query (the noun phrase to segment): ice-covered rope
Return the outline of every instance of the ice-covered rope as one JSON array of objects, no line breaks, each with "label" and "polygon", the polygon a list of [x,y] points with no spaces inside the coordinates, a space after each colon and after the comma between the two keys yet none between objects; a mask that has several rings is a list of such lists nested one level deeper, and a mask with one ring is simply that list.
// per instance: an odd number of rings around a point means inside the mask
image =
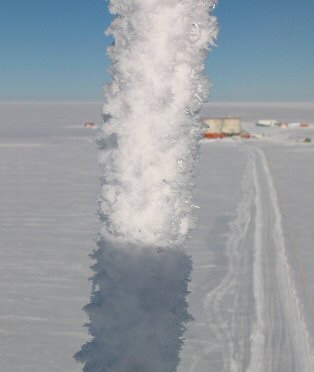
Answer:
[{"label": "ice-covered rope", "polygon": [[203,101],[208,98],[209,84],[204,72],[204,65],[209,45],[213,45],[217,32],[216,19],[209,14],[216,2],[209,0],[163,0],[111,0],[111,12],[118,15],[106,33],[114,35],[115,43],[109,50],[112,61],[111,73],[113,80],[106,89],[106,102],[104,106],[104,114],[107,119],[103,125],[100,140],[101,146],[100,157],[102,184],[100,211],[102,222],[101,236],[111,241],[126,241],[141,245],[164,247],[181,244],[185,239],[192,225],[191,179],[197,155],[197,142],[200,136],[200,121],[197,113]]},{"label": "ice-covered rope", "polygon": [[116,16],[107,33],[112,34],[115,40],[109,51],[112,61],[111,69],[112,81],[105,89],[104,122],[98,140],[100,151],[99,155],[101,188],[99,207],[101,226],[97,250],[92,255],[95,260],[91,301],[85,308],[90,320],[88,327],[92,339],[76,355],[76,359],[84,363],[84,372],[173,372],[177,369],[185,324],[190,318],[187,311],[187,287],[191,270],[191,261],[184,251],[183,245],[193,224],[192,177],[198,153],[198,144],[201,128],[198,112],[209,91],[209,84],[205,76],[205,60],[209,46],[213,44],[217,34],[216,18],[210,15],[215,5],[215,0],[111,0],[110,11]]}]

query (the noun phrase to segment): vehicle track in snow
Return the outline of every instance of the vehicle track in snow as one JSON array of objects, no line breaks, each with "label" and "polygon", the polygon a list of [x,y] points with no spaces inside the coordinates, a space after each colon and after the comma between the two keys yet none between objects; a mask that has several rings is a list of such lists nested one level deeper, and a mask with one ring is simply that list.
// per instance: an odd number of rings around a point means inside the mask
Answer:
[{"label": "vehicle track in snow", "polygon": [[[246,144],[247,164],[242,183],[242,199],[238,206],[236,217],[230,225],[230,233],[226,248],[226,255],[228,259],[228,271],[217,287],[208,293],[204,301],[204,309],[208,315],[208,326],[213,337],[212,344],[204,347],[203,354],[215,351],[222,362],[221,372],[314,372],[314,362],[313,351],[309,334],[304,319],[302,306],[297,295],[290,266],[287,258],[281,214],[278,202],[277,192],[264,151]],[[188,372],[200,372],[198,367],[202,354],[195,358]],[[208,366],[208,371],[218,371],[216,367]]]},{"label": "vehicle track in snow", "polygon": [[255,218],[253,280],[254,286],[255,312],[256,316],[251,339],[250,365],[246,371],[251,372],[309,372],[314,371],[314,363],[313,352],[310,337],[304,319],[302,307],[296,291],[291,269],[287,258],[281,213],[276,189],[265,154],[260,148],[248,148],[249,156],[254,158],[253,176],[255,193]]},{"label": "vehicle track in snow", "polygon": [[[217,352],[222,356],[223,362],[223,371],[229,372],[244,371],[249,364],[250,338],[251,329],[252,327],[250,314],[253,312],[252,281],[247,279],[252,277],[252,264],[253,258],[252,245],[253,241],[251,216],[253,212],[253,203],[254,195],[253,180],[252,176],[253,172],[253,162],[249,161],[244,172],[242,183],[242,193],[243,197],[238,206],[235,219],[230,225],[230,232],[226,247],[226,254],[228,261],[228,271],[218,286],[208,294],[204,302],[204,308],[208,315],[208,323],[210,330],[214,333]],[[214,371],[214,369],[209,368],[209,371]]]}]

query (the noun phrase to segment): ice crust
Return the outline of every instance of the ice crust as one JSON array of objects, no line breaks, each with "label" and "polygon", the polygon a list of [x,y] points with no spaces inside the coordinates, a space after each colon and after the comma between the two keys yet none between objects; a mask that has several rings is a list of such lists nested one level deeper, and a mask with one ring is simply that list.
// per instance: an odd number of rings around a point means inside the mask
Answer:
[{"label": "ice crust", "polygon": [[191,198],[192,175],[197,152],[197,141],[200,135],[200,121],[197,113],[203,101],[207,98],[209,85],[204,73],[204,64],[208,46],[213,44],[217,31],[216,20],[209,12],[215,1],[142,0],[126,1],[111,1],[111,12],[118,15],[106,33],[114,35],[115,43],[109,50],[112,61],[111,73],[112,81],[105,89],[104,122],[99,140],[102,187],[100,198],[100,212],[102,223],[101,236],[110,241],[122,241],[159,247],[166,247],[183,243],[192,225],[191,211],[194,207]]},{"label": "ice crust", "polygon": [[92,257],[98,261],[93,268],[96,273],[93,279],[93,292],[90,304],[85,307],[90,319],[89,330],[93,338],[90,342],[86,343],[76,357],[85,364],[83,370],[87,372],[105,371],[116,372],[142,371],[157,372],[176,371],[179,361],[179,353],[183,343],[182,336],[185,330],[185,324],[190,318],[187,312],[187,303],[186,299],[188,282],[191,270],[191,260],[182,250],[170,249],[162,253],[155,250],[146,249],[136,254],[124,246],[114,245],[101,241],[98,249]]},{"label": "ice crust", "polygon": [[204,64],[209,46],[213,45],[217,32],[216,18],[210,15],[215,3],[211,0],[202,1],[188,0],[132,0],[111,0],[110,11],[117,16],[106,34],[113,34],[115,42],[109,49],[112,62],[111,70],[112,82],[105,88],[104,121],[98,138],[101,188],[99,199],[99,214],[101,225],[97,249],[92,256],[95,260],[91,301],[85,308],[90,320],[88,327],[92,339],[76,355],[76,359],[84,363],[84,372],[171,372],[176,371],[186,323],[190,318],[187,309],[187,288],[191,270],[191,259],[184,251],[183,246],[193,224],[192,177],[198,154],[198,142],[201,130],[199,111],[209,92],[209,84],[204,73]]}]

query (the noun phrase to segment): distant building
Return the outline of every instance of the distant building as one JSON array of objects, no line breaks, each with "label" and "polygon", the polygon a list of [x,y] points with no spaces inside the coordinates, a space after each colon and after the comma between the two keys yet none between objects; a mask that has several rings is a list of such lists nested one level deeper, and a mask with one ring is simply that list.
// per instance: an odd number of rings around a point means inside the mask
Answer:
[{"label": "distant building", "polygon": [[204,118],[202,121],[205,127],[204,137],[211,138],[216,138],[235,135],[240,135],[241,131],[242,131],[241,126],[241,122],[240,118],[236,117],[223,117],[219,118]]},{"label": "distant building", "polygon": [[95,129],[96,128],[96,124],[92,122],[86,122],[84,125],[85,128],[90,128]]},{"label": "distant building", "polygon": [[258,120],[256,123],[257,126],[270,127],[274,126],[278,126],[282,123],[278,121],[273,119],[268,119],[266,120]]}]

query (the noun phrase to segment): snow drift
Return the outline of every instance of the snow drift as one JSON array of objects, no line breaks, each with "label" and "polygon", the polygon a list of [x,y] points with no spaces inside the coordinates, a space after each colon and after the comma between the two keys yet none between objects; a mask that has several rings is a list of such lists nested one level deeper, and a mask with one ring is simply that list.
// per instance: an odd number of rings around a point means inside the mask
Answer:
[{"label": "snow drift", "polygon": [[185,322],[189,319],[186,302],[187,285],[191,269],[190,258],[183,252],[183,246],[193,224],[192,179],[195,162],[198,156],[198,143],[201,127],[198,111],[209,93],[209,84],[204,74],[204,65],[209,45],[213,44],[217,33],[216,19],[211,14],[216,2],[211,0],[111,0],[110,10],[116,17],[107,33],[114,35],[115,43],[108,49],[112,62],[111,71],[112,81],[105,89],[104,122],[98,139],[101,188],[99,207],[101,227],[97,251],[92,255],[95,260],[91,303],[85,307],[90,319],[89,330],[92,338],[75,357],[84,364],[84,371],[150,371],[163,372],[176,370]]}]

